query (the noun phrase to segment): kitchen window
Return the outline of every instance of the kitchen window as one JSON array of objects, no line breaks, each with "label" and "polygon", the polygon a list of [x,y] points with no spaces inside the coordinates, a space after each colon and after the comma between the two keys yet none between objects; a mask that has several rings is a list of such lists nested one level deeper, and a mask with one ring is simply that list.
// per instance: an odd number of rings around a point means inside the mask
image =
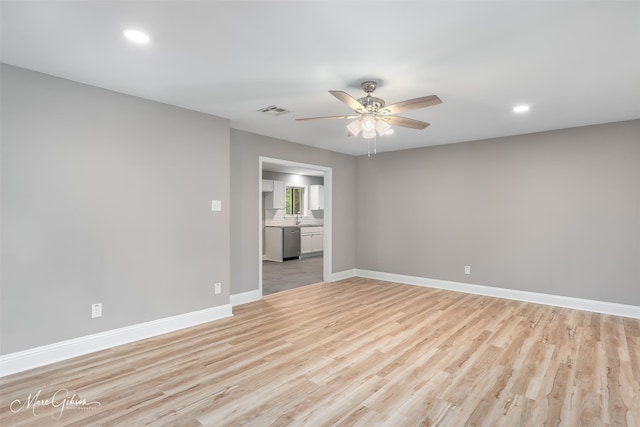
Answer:
[{"label": "kitchen window", "polygon": [[286,186],[285,191],[285,215],[293,215],[304,214],[304,208],[303,204],[304,196],[304,188],[300,187]]}]

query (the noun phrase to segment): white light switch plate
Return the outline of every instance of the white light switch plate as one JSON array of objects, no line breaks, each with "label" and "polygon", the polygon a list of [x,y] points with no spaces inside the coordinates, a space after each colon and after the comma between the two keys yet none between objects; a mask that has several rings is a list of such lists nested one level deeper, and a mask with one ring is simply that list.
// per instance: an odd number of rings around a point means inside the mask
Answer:
[{"label": "white light switch plate", "polygon": [[220,211],[222,210],[221,201],[222,200],[212,200],[211,207],[212,211]]}]

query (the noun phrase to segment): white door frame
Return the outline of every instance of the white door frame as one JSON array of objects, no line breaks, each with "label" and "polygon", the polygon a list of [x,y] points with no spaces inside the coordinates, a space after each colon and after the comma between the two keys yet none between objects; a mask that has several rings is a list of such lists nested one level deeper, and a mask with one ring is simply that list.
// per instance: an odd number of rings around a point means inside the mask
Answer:
[{"label": "white door frame", "polygon": [[331,243],[332,229],[332,168],[324,166],[316,165],[260,156],[259,161],[258,186],[258,200],[259,198],[257,217],[259,242],[257,258],[259,275],[258,273],[260,298],[263,296],[262,258],[263,240],[263,211],[262,182],[263,162],[277,164],[290,167],[298,167],[319,170],[324,173],[324,217],[323,240],[323,281],[327,282],[331,280],[332,273],[331,262],[332,247]]}]

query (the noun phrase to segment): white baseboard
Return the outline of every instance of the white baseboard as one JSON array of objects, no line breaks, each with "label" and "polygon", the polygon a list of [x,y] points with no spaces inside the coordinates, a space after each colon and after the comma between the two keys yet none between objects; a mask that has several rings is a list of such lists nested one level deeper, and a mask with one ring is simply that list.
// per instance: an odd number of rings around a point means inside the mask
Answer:
[{"label": "white baseboard", "polygon": [[[232,316],[232,306],[260,300],[262,296],[259,289],[230,296],[230,304],[156,320],[35,348],[0,356],[0,377],[120,345],[178,330],[204,323]],[[331,274],[331,282],[354,277],[360,277],[474,294],[548,305],[640,319],[640,306],[636,306],[539,293],[456,282],[359,269],[352,269]]]},{"label": "white baseboard", "polygon": [[561,307],[626,317],[640,319],[640,306],[636,306],[554,295],[487,286],[410,276],[366,270],[356,269],[355,276],[420,286],[502,298]]},{"label": "white baseboard", "polygon": [[350,270],[345,270],[340,272],[334,273],[331,274],[330,281],[332,282],[341,280],[351,278],[356,276],[356,269],[348,269]]},{"label": "white baseboard", "polygon": [[239,305],[248,303],[260,300],[262,298],[262,294],[260,289],[250,291],[246,292],[237,294],[230,294],[230,303],[232,307]]},{"label": "white baseboard", "polygon": [[147,322],[77,338],[0,356],[0,377],[79,356],[178,330],[204,323],[232,316],[231,304],[224,305]]}]

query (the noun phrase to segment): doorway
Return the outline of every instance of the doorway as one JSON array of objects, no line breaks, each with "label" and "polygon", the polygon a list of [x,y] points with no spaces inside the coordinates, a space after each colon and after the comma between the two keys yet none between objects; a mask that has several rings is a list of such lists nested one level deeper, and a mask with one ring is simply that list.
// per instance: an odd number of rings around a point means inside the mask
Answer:
[{"label": "doorway", "polygon": [[[260,156],[259,160],[258,183],[259,188],[258,231],[259,240],[258,244],[259,288],[261,297],[278,290],[278,287],[282,290],[304,285],[309,283],[296,284],[296,275],[303,281],[315,276],[321,281],[329,281],[331,276],[332,186],[332,168],[324,166]],[[265,204],[270,208],[269,204],[274,202],[266,197],[270,188],[263,189],[263,172],[271,173],[321,177],[324,194],[323,203],[321,228],[322,232],[322,253],[307,257],[303,254],[302,258],[283,262],[269,263],[267,272],[263,271],[263,260],[265,256],[265,224],[272,222],[273,217],[270,209],[265,209]],[[284,211],[272,210],[278,214],[280,221],[294,224],[299,221],[304,226],[310,226],[309,230],[318,225],[318,216],[298,218],[290,212],[288,216],[284,216]],[[264,285],[264,277],[271,278],[283,275],[287,280],[279,280],[279,286],[273,287],[266,291]],[[265,219],[265,212],[270,212],[270,217]],[[303,223],[311,219],[312,224]],[[267,180],[266,188],[271,183]]]}]

